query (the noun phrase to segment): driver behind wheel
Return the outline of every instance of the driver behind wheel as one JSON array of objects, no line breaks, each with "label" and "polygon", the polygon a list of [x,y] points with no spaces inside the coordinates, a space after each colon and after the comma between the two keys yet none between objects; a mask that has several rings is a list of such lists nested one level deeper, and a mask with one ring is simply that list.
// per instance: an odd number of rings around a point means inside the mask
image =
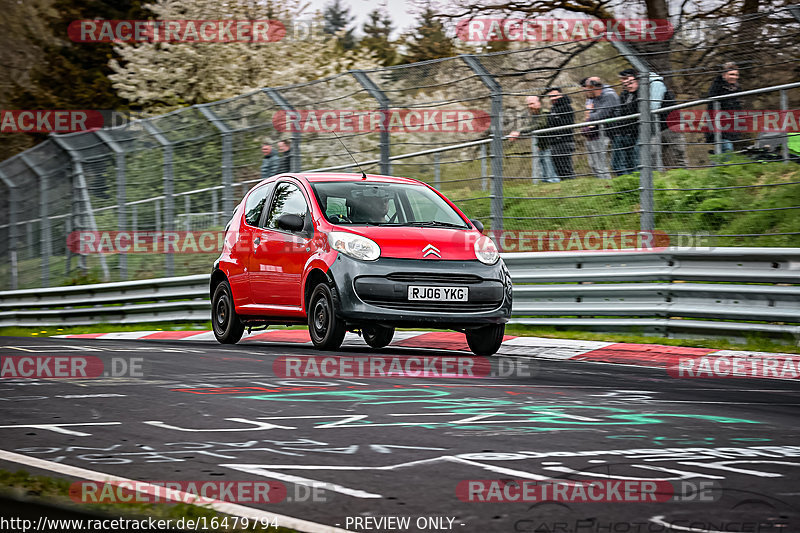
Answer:
[{"label": "driver behind wheel", "polygon": [[380,223],[388,221],[389,204],[390,198],[389,194],[384,191],[377,189],[369,189],[362,194],[347,202],[351,208],[350,221],[358,223]]}]

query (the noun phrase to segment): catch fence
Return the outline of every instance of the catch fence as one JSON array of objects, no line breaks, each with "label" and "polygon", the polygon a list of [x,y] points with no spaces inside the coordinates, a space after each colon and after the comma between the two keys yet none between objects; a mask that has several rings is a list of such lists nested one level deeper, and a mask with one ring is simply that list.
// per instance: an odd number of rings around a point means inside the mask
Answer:
[{"label": "catch fence", "polygon": [[[132,121],[120,127],[51,136],[48,140],[0,164],[0,249],[0,289],[45,287],[96,281],[118,281],[206,273],[215,254],[79,254],[69,246],[68,237],[78,231],[130,231],[221,230],[242,195],[261,179],[262,144],[286,140],[292,149],[282,159],[290,171],[357,171],[342,142],[367,172],[413,177],[431,184],[492,230],[661,231],[673,237],[701,235],[715,246],[800,246],[800,173],[791,135],[779,132],[768,139],[747,132],[730,143],[726,133],[678,132],[681,124],[663,130],[661,117],[677,112],[725,109],[732,100],[745,109],[794,111],[800,108],[800,23],[790,9],[678,27],[670,42],[645,44],[593,41],[542,43],[527,49],[461,56],[387,68],[346,72],[321,80],[284,87],[266,88],[225,100],[179,109],[167,114]],[[637,113],[593,122],[584,121],[585,92],[578,82],[595,75],[618,94],[623,89],[618,72],[634,68],[639,85]],[[526,97],[543,94],[556,85],[571,102],[573,123],[550,128],[528,112]],[[407,123],[394,128],[357,127],[359,118],[399,111],[401,116],[438,116],[425,127]],[[728,62],[735,62],[742,84],[734,94],[705,98],[715,79],[726,72]],[[604,176],[592,127],[600,123],[607,130],[608,146],[601,147],[610,176]],[[650,105],[661,78],[675,96],[674,107]],[[315,121],[331,110],[336,111],[339,141]],[[553,168],[554,156],[570,157],[575,180]],[[635,137],[632,145],[613,144],[624,127]],[[620,146],[639,161],[619,166]]]}]

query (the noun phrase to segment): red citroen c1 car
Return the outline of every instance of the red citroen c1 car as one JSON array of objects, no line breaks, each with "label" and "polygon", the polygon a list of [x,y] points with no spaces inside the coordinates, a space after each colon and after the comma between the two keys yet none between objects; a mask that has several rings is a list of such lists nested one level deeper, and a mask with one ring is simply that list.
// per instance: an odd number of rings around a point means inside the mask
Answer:
[{"label": "red citroen c1 car", "polygon": [[414,179],[375,175],[310,173],[274,176],[263,181],[247,193],[227,226],[222,254],[214,264],[210,284],[213,332],[220,343],[238,343],[245,328],[281,324],[308,324],[310,336],[317,349],[338,350],[347,330],[358,332],[371,347],[380,348],[390,344],[396,327],[432,327],[464,331],[470,349],[477,355],[492,355],[500,348],[512,305],[511,278],[492,240],[482,234],[482,223],[469,220],[455,205],[430,186]]}]

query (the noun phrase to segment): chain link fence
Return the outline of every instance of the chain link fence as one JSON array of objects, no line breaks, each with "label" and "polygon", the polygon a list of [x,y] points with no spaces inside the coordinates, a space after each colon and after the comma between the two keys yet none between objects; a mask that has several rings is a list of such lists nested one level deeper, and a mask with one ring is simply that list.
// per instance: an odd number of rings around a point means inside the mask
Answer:
[{"label": "chain link fence", "polygon": [[[800,246],[800,170],[794,134],[705,132],[686,129],[682,116],[699,117],[703,111],[738,109],[795,111],[800,107],[800,15],[787,9],[729,20],[689,21],[677,27],[671,41],[645,44],[597,41],[544,43],[522,50],[463,56],[367,71],[352,71],[305,84],[272,88],[131,122],[120,127],[51,136],[46,142],[0,163],[0,182],[6,194],[0,195],[0,288],[9,289],[147,278],[208,272],[216,252],[187,254],[159,253],[80,254],[67,245],[69,235],[77,231],[166,231],[223,230],[231,211],[246,191],[261,179],[262,144],[288,140],[289,149],[279,159],[289,171],[356,171],[353,161],[330,131],[305,119],[333,110],[354,117],[349,125],[368,120],[380,111],[402,110],[403,116],[439,116],[426,127],[340,127],[337,134],[366,172],[414,177],[431,184],[455,201],[470,217],[482,219],[491,230],[657,230],[678,240],[704,234],[716,246]],[[587,121],[586,102],[593,98],[579,82],[594,77],[600,80],[599,92],[630,90],[618,73],[628,69],[638,84],[637,101],[617,101],[609,118]],[[733,91],[709,92],[734,68],[742,81]],[[544,111],[528,110],[529,96],[540,96]]]}]

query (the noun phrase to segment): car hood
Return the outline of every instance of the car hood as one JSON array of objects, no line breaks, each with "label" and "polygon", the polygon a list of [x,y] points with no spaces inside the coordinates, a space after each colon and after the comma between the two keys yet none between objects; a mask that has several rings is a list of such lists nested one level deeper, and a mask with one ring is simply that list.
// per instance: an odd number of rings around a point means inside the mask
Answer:
[{"label": "car hood", "polygon": [[474,242],[482,236],[478,231],[471,229],[424,227],[350,226],[346,227],[337,227],[336,230],[346,231],[366,237],[377,243],[381,250],[381,257],[435,260],[476,260],[474,249]]}]

